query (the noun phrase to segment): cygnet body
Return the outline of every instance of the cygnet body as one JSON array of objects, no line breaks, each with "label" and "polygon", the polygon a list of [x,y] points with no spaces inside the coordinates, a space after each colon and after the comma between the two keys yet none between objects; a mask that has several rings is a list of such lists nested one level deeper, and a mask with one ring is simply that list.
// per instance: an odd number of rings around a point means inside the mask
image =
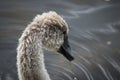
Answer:
[{"label": "cygnet body", "polygon": [[56,12],[52,11],[46,13],[44,13],[41,15],[37,15],[33,20],[26,28],[23,32],[19,40],[19,43],[17,49],[17,64],[19,80],[51,80],[49,75],[45,67],[44,58],[44,54],[42,48],[46,48],[45,49],[58,52],[65,56],[69,61],[73,60],[73,56],[71,55],[71,51],[68,40],[68,31],[69,31],[67,23],[65,22],[63,18],[59,16]]}]

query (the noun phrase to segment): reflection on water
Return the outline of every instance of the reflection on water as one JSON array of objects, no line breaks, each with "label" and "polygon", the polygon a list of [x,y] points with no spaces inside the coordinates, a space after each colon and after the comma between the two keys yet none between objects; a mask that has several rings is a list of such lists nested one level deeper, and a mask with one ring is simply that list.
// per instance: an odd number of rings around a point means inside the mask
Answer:
[{"label": "reflection on water", "polygon": [[72,49],[72,51],[76,59],[72,62],[68,62],[62,55],[51,52],[45,51],[45,62],[49,73],[52,80],[120,80],[120,48],[120,12],[119,7],[120,9],[120,1],[118,0],[86,0],[63,0],[65,1],[58,0],[48,1],[50,0],[38,1],[39,0],[31,1],[33,0],[26,1],[22,0],[18,1],[14,0],[10,1],[5,0],[7,1],[1,1],[0,6],[0,55],[1,53],[0,60],[0,80],[18,80],[17,76],[16,61],[16,50],[18,38],[19,38],[21,34],[23,29],[32,21],[33,17],[37,14],[41,14],[41,13],[46,11],[53,10],[57,11],[68,23],[70,27],[69,41],[70,41]]}]

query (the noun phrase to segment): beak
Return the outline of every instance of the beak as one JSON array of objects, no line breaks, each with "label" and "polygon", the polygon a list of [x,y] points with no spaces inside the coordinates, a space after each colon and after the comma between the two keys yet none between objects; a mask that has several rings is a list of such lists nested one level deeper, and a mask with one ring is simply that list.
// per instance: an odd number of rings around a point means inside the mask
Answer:
[{"label": "beak", "polygon": [[70,61],[74,60],[74,58],[71,52],[71,49],[68,41],[68,37],[67,36],[64,38],[64,42],[58,51],[60,53]]}]

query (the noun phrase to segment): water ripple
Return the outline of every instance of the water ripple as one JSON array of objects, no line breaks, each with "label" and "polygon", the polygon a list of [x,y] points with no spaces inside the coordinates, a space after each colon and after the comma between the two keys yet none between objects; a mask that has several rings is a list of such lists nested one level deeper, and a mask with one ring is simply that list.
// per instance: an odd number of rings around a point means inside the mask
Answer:
[{"label": "water ripple", "polygon": [[80,64],[78,65],[77,63],[73,62],[74,65],[83,71],[86,76],[88,80],[94,80],[91,74],[87,68],[82,64]]},{"label": "water ripple", "polygon": [[[50,64],[51,66],[57,68],[57,72],[59,72],[68,78],[70,79],[68,80],[77,80],[77,76],[76,78],[75,76],[75,73],[71,71],[71,70],[58,65],[54,64]],[[74,77],[72,77],[73,75]],[[61,70],[58,70],[59,69]]]},{"label": "water ripple", "polygon": [[58,65],[54,64],[49,64],[52,66],[56,67],[60,69],[62,69],[67,72],[72,74],[75,75],[71,70]]},{"label": "water ripple", "polygon": [[98,66],[101,70],[104,75],[107,79],[108,80],[113,80],[112,76],[111,75],[111,74],[106,71],[105,70],[102,66],[103,65],[97,64]]},{"label": "water ripple", "polygon": [[69,13],[73,15],[74,16],[63,16],[66,18],[70,18],[71,19],[72,18],[73,19],[81,17],[78,15],[81,14],[86,14],[91,13],[95,11],[100,10],[104,8],[110,7],[112,5],[102,5],[104,6],[100,6],[92,7],[87,9],[75,11],[75,10],[68,11]]},{"label": "water ripple", "polygon": [[115,69],[120,72],[120,66],[118,64],[112,57],[108,56],[106,57],[105,55],[104,57]]}]

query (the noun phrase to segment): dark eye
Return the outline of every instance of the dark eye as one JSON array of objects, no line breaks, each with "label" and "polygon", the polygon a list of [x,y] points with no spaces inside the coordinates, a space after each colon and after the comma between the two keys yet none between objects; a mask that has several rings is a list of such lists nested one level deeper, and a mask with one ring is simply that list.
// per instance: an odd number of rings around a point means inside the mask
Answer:
[{"label": "dark eye", "polygon": [[66,32],[66,31],[64,31],[63,33],[65,36]]}]

